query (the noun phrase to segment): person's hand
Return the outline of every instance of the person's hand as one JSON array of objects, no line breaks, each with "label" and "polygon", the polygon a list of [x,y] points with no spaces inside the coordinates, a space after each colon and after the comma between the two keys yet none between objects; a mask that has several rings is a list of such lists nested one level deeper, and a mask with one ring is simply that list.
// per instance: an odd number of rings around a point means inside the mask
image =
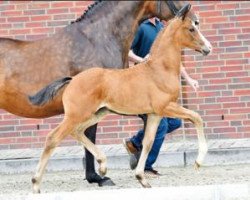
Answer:
[{"label": "person's hand", "polygon": [[188,79],[187,80],[188,84],[193,88],[196,93],[199,87],[199,85],[198,81],[191,78],[190,78]]}]

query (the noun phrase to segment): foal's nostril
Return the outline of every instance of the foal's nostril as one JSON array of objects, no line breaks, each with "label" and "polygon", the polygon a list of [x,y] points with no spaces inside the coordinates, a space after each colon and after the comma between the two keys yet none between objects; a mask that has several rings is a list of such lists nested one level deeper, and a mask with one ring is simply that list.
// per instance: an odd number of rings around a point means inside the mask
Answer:
[{"label": "foal's nostril", "polygon": [[209,50],[202,50],[203,55],[207,56],[211,51]]}]

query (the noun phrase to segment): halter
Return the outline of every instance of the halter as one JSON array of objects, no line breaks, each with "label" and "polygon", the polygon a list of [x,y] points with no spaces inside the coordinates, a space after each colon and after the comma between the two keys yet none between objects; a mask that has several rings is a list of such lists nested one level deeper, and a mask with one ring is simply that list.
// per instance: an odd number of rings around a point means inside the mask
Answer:
[{"label": "halter", "polygon": [[[177,14],[178,10],[173,2],[174,1],[166,1],[167,4],[173,16],[175,16]],[[158,0],[157,3],[157,12],[160,16],[161,14],[161,5],[162,1],[160,0]]]}]

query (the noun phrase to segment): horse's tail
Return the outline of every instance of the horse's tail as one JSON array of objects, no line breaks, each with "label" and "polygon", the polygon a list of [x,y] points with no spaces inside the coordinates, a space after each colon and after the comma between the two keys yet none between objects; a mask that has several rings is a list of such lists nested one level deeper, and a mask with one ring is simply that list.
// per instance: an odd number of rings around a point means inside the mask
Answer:
[{"label": "horse's tail", "polygon": [[34,105],[40,106],[45,104],[51,100],[56,96],[60,89],[61,89],[73,79],[70,77],[65,77],[51,83],[34,95],[29,97],[30,102]]}]

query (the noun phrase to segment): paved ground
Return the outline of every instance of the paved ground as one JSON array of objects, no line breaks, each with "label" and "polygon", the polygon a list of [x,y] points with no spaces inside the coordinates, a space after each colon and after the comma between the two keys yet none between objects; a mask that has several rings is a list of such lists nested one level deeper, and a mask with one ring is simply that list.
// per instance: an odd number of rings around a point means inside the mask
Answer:
[{"label": "paved ground", "polygon": [[[249,139],[225,140],[208,140],[208,153],[205,159],[205,163],[204,164],[208,166],[226,164],[237,164],[250,163],[250,137]],[[164,144],[161,150],[160,155],[155,165],[157,167],[185,166],[193,164],[196,158],[198,150],[197,149],[197,140],[193,141],[188,141],[168,142]],[[0,173],[14,173],[34,172],[35,169],[42,151],[42,149],[26,149],[20,150],[0,150]],[[80,170],[83,168],[82,159],[84,152],[82,146],[73,146],[71,147],[61,147],[57,148],[49,163],[48,170],[51,171]],[[99,147],[108,157],[108,169],[115,169],[120,168],[127,169],[128,167],[129,157],[123,145],[104,145]]]}]

